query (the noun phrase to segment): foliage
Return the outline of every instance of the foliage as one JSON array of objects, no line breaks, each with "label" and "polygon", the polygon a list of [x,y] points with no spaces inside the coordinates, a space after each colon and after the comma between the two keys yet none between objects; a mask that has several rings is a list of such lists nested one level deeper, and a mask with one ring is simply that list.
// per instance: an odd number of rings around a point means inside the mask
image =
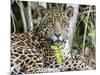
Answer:
[{"label": "foliage", "polygon": [[[92,44],[92,39],[95,39],[96,38],[96,32],[95,32],[95,17],[93,17],[95,14],[92,11],[89,16],[87,16],[88,12],[84,14],[79,15],[79,18],[77,22],[77,24],[75,28],[75,35],[74,36],[73,46],[78,51],[79,55],[82,52],[82,48],[83,48],[83,39],[84,39],[85,28],[87,24],[87,31],[86,31],[86,37],[85,37],[85,49],[87,47],[93,46],[93,44]],[[93,10],[92,8],[91,10]],[[82,11],[82,13],[84,12]],[[92,14],[92,16],[91,15]],[[81,8],[82,9],[82,8]],[[91,17],[92,17],[92,18]],[[81,19],[82,18],[82,19]]]},{"label": "foliage", "polygon": [[[88,10],[89,6],[87,5],[80,5],[79,8],[80,8],[79,11],[77,23],[74,29],[75,30],[74,39],[72,43],[73,43],[72,46],[72,50],[76,50],[77,52],[72,51],[74,52],[72,53],[76,53],[80,54],[82,50],[83,45],[84,33],[86,25],[87,25],[87,28],[85,40],[85,46],[89,47],[92,46],[93,46],[92,41],[92,40],[96,38],[95,23],[95,15],[96,17],[95,11],[95,9],[96,11],[95,6],[91,6],[91,10],[89,11],[91,11],[89,16],[87,16],[89,9]],[[23,27],[20,11],[18,5],[19,7],[18,3],[14,2],[15,3],[11,4],[11,8],[16,18],[15,22],[16,32],[23,32],[24,28]],[[37,13],[37,9],[33,9],[30,11],[32,11],[32,15],[33,19],[32,22],[34,26],[33,26],[34,28],[38,26],[39,25],[43,25],[38,23],[40,23],[42,18],[40,19],[39,15]],[[61,64],[63,55],[61,51],[61,49],[63,46],[52,45],[51,48],[55,50],[54,55],[55,53],[55,55],[58,59],[60,64]],[[24,6],[24,11],[26,15],[25,16],[27,21],[28,21],[27,18],[28,20],[27,15],[27,9],[26,11],[27,7],[27,2],[22,2]],[[15,31],[14,30],[14,27],[13,26],[12,19],[11,22],[11,32]],[[49,3],[47,3],[47,8],[49,8],[49,4],[48,6]],[[51,5],[55,6],[56,4],[54,3]],[[29,27],[28,25],[27,27]]]},{"label": "foliage", "polygon": [[38,22],[38,20],[37,19],[33,19],[32,23],[33,21],[33,24],[37,24]]},{"label": "foliage", "polygon": [[62,53],[61,49],[65,48],[64,47],[64,45],[57,45],[59,46],[55,45],[53,45],[50,47],[54,50],[54,54],[58,59],[59,64],[62,64],[63,53]]}]

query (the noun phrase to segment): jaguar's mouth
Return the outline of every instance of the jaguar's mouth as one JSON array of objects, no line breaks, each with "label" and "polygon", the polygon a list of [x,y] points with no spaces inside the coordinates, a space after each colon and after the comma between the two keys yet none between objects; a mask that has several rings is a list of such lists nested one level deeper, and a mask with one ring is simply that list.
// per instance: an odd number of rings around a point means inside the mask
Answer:
[{"label": "jaguar's mouth", "polygon": [[63,39],[59,38],[55,38],[47,37],[46,36],[48,43],[53,44],[60,45],[64,44],[65,40],[63,37]]},{"label": "jaguar's mouth", "polygon": [[64,43],[64,40],[60,40],[58,39],[53,42],[56,44],[60,44],[60,45]]},{"label": "jaguar's mouth", "polygon": [[47,39],[48,43],[50,44],[61,45],[64,43],[64,40],[60,40],[58,39],[54,41],[53,39]]}]

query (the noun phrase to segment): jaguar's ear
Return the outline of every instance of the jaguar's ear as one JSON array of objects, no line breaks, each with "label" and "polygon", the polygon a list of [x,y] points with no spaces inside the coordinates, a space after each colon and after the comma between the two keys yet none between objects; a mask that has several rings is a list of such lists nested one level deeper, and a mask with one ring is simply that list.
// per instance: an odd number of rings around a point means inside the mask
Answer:
[{"label": "jaguar's ear", "polygon": [[41,17],[42,19],[46,14],[47,16],[47,9],[41,6],[38,6],[37,8],[37,12],[40,18]]},{"label": "jaguar's ear", "polygon": [[72,6],[68,6],[65,10],[65,12],[66,12],[68,17],[72,17],[74,13],[74,8]]}]

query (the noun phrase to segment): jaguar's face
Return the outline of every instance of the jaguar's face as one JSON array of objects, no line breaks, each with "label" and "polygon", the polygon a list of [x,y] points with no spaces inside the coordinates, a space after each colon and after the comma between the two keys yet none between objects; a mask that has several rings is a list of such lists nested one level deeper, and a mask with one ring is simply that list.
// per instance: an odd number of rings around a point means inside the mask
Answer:
[{"label": "jaguar's face", "polygon": [[[52,11],[48,11],[48,13],[46,17],[45,15],[44,22],[45,26],[46,26],[45,30],[46,36],[49,40],[51,40],[55,43],[60,44],[64,43],[67,38],[68,34],[69,24],[71,18],[73,14],[72,15],[73,11],[73,9],[71,6],[70,8],[66,10],[62,12],[60,10],[54,9]],[[70,12],[69,10],[70,9]]]}]

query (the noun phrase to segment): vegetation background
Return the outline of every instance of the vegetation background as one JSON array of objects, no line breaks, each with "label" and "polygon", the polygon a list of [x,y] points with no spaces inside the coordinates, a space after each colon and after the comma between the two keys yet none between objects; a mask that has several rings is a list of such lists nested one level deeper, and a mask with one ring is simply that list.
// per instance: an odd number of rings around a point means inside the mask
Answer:
[{"label": "vegetation background", "polygon": [[[96,6],[92,5],[77,5],[78,7],[77,6],[78,11],[77,12],[78,14],[76,20],[75,19],[75,24],[76,24],[72,30],[73,30],[71,37],[72,36],[73,36],[72,39],[73,37],[71,44],[71,54],[74,55],[81,55],[85,57],[89,65],[95,68],[96,62],[95,51],[96,53]],[[48,9],[48,8],[50,5],[55,6],[58,4],[54,3],[46,3],[36,2],[32,2],[18,1],[12,0],[11,3],[11,33],[18,33],[29,32],[31,30],[35,29],[39,24],[39,15],[38,17],[36,10],[37,12],[36,8],[39,4],[40,5]]]}]

